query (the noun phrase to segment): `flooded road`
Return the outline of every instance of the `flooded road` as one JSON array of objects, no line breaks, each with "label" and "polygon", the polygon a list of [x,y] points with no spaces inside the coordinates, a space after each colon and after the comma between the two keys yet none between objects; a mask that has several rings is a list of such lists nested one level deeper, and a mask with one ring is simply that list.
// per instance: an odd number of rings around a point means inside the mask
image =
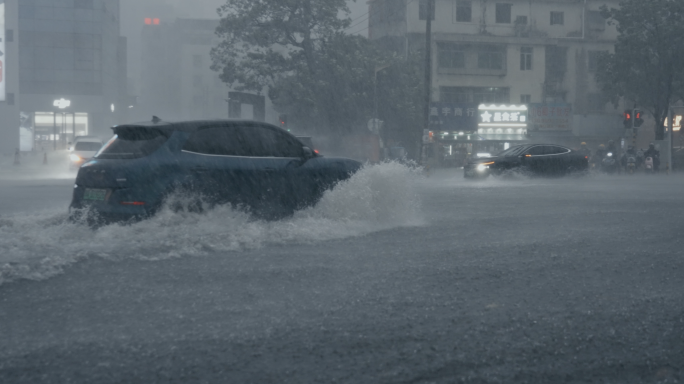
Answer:
[{"label": "flooded road", "polygon": [[[441,383],[464,382],[495,383],[552,382],[674,382],[684,377],[683,309],[684,289],[680,194],[684,183],[682,176],[589,177],[582,179],[527,179],[464,181],[458,171],[441,171],[415,180],[398,169],[380,169],[311,213],[281,222],[257,223],[232,211],[220,211],[201,217],[175,217],[127,228],[112,228],[70,236],[71,244],[58,239],[70,230],[55,223],[42,224],[57,245],[51,252],[47,241],[43,257],[84,251],[67,263],[42,269],[20,257],[31,258],[38,248],[10,238],[39,242],[38,229],[15,213],[4,213],[5,227],[0,227],[2,255],[12,255],[13,277],[0,286],[0,381],[16,383],[57,382],[312,382]],[[47,220],[54,215],[49,210],[36,213]],[[15,228],[24,228],[29,232],[23,239]],[[211,233],[202,240],[198,227]],[[222,223],[228,231],[211,231]],[[366,204],[353,205],[367,195]],[[144,230],[153,244],[145,242]],[[192,248],[181,246],[194,240]]]}]

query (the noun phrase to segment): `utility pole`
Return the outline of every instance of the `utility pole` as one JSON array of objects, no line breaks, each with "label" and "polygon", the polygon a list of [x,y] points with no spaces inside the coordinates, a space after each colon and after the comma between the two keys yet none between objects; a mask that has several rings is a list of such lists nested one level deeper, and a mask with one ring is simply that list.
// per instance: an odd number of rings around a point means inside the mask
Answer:
[{"label": "utility pole", "polygon": [[676,118],[676,114],[674,114],[673,107],[670,107],[668,113],[668,120],[669,124],[668,131],[668,154],[667,173],[669,174],[673,167],[672,159],[673,143],[673,137],[674,121]]},{"label": "utility pole", "polygon": [[424,134],[429,131],[430,106],[431,96],[432,59],[431,55],[432,35],[432,17],[435,4],[434,5],[434,0],[427,0],[426,31],[426,46],[425,53],[426,51],[425,66],[425,85],[424,126],[423,135],[421,135],[419,157],[419,163],[423,164],[425,153],[425,144],[423,138]]}]

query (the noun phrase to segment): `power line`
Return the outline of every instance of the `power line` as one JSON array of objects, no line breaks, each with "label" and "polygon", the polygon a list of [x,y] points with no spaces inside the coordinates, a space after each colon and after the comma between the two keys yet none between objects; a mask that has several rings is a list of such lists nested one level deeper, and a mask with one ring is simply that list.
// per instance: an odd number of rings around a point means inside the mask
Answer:
[{"label": "power line", "polygon": [[368,12],[365,13],[352,19],[351,22],[353,22],[364,16],[368,15],[370,13]]},{"label": "power line", "polygon": [[[345,31],[346,31],[362,23],[367,20],[371,17],[369,14],[371,12],[369,12],[364,15],[368,15],[368,17],[349,27],[344,30]],[[376,13],[378,12],[377,10]],[[364,16],[363,14],[362,16]]]}]

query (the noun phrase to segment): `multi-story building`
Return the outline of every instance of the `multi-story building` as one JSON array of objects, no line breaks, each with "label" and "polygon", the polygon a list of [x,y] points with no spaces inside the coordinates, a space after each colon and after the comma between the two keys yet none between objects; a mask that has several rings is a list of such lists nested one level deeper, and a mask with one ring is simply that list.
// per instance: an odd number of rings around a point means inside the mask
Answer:
[{"label": "multi-story building", "polygon": [[[250,118],[257,117],[259,111],[254,110],[251,104],[233,103],[233,112],[229,117],[229,87],[219,79],[219,74],[211,69],[211,49],[220,42],[214,32],[220,21],[208,19],[177,19],[170,21],[152,17],[140,21],[145,23],[142,34],[141,45],[142,52],[141,79],[138,87],[140,96],[136,112],[156,115],[166,120],[220,118],[235,117]],[[275,122],[277,117],[270,107],[265,120]]]},{"label": "multi-story building", "polygon": [[[509,116],[486,110],[474,113],[475,119],[443,119],[442,115],[434,120],[457,122],[450,129],[466,133],[456,137],[457,133],[435,126],[434,137],[499,142],[540,140],[570,143],[583,139],[617,137],[622,133],[621,113],[599,92],[594,76],[600,54],[612,50],[617,37],[616,27],[608,24],[599,12],[602,5],[617,7],[617,0],[434,0],[435,6],[430,13],[427,0],[370,0],[369,38],[382,41],[389,48],[402,52],[424,52],[427,17],[432,19],[432,99],[439,108],[433,108],[434,114],[450,113],[495,104],[518,108],[525,111],[513,125],[504,123]],[[456,105],[449,108],[442,107],[450,104]]]},{"label": "multi-story building", "polygon": [[64,147],[74,136],[91,134],[105,137],[110,134],[109,127],[117,123],[125,114],[128,104],[126,88],[126,40],[119,34],[119,0],[70,0],[52,1],[30,0],[4,0],[5,43],[7,47],[6,64],[6,99],[0,102],[0,150],[6,153],[19,147],[23,150],[57,148]]}]

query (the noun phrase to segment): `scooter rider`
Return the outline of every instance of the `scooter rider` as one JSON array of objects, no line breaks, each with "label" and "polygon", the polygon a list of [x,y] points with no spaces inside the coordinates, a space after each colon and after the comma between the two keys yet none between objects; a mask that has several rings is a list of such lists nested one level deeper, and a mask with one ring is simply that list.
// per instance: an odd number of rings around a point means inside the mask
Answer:
[{"label": "scooter rider", "polygon": [[600,144],[598,148],[595,152],[591,159],[592,164],[597,165],[602,161],[605,156],[607,152],[604,144]]},{"label": "scooter rider", "polygon": [[635,149],[632,145],[629,145],[628,148],[621,158],[621,165],[626,168],[628,156],[629,157],[634,157],[635,161],[637,160],[637,153]]},{"label": "scooter rider", "polygon": [[644,158],[651,157],[653,161],[653,168],[654,172],[658,172],[659,170],[660,161],[659,157],[660,153],[659,152],[655,147],[654,143],[650,143],[648,148],[644,153]]},{"label": "scooter rider", "polygon": [[578,153],[587,157],[590,157],[591,155],[591,151],[587,146],[586,142],[582,142],[580,148],[578,149]]}]

